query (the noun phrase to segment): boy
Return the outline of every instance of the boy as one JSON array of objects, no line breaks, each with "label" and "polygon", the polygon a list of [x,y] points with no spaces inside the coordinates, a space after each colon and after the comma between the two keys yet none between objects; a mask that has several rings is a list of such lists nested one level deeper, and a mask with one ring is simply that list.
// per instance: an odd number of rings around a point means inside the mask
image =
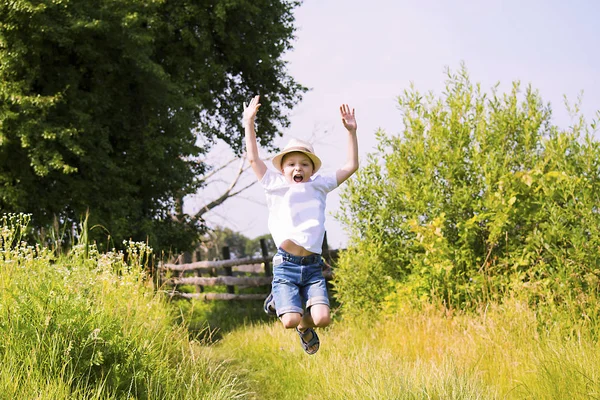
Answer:
[{"label": "boy", "polygon": [[350,177],[358,168],[358,148],[356,132],[357,128],[354,111],[345,104],[340,107],[342,122],[348,133],[347,161],[335,174],[312,177],[321,168],[321,160],[315,155],[311,145],[299,140],[292,139],[281,152],[274,157],[272,162],[278,173],[271,171],[259,157],[254,126],[255,117],[260,106],[259,96],[255,96],[248,105],[244,104],[243,121],[248,161],[265,191],[269,212],[269,230],[279,250],[273,259],[273,278],[272,293],[277,315],[286,329],[295,328],[306,353],[315,355],[321,342],[313,328],[329,326],[330,320],[329,301],[325,281],[321,269],[321,248],[324,236],[325,206],[326,195]]}]

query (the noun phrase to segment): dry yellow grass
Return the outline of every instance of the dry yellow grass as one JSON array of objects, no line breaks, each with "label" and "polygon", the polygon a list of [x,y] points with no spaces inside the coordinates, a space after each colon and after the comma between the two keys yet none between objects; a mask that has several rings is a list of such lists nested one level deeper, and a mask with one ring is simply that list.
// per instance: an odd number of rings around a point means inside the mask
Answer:
[{"label": "dry yellow grass", "polygon": [[277,321],[266,325],[247,326],[229,334],[213,350],[228,358],[238,370],[256,399],[577,399],[596,398],[600,393],[600,349],[597,343],[584,335],[567,338],[558,330],[539,331],[534,313],[521,303],[513,302],[503,306],[491,306],[477,315],[449,315],[434,308],[418,311],[412,310],[373,322],[367,318],[336,321],[330,328],[320,331],[322,343],[320,351],[314,356],[304,354],[293,331],[285,331]]}]

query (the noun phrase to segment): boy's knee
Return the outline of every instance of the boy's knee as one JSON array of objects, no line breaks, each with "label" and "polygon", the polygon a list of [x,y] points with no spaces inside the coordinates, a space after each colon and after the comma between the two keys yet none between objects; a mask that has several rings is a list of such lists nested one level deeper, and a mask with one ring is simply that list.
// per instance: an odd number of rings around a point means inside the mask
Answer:
[{"label": "boy's knee", "polygon": [[316,327],[324,327],[328,326],[331,322],[330,311],[328,306],[324,305],[316,305],[311,308],[311,316]]},{"label": "boy's knee", "polygon": [[313,319],[315,326],[322,328],[327,326],[330,325],[331,321],[331,319],[329,315],[320,315],[322,316],[313,317]]},{"label": "boy's knee", "polygon": [[302,318],[300,313],[285,313],[279,318],[286,329],[296,328],[300,323]]}]

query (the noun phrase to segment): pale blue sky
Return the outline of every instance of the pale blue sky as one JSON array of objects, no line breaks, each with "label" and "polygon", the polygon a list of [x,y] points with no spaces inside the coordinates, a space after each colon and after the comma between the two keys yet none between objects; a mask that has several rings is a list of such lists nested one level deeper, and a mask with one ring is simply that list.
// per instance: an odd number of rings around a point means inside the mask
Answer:
[{"label": "pale blue sky", "polygon": [[[390,133],[399,133],[401,129],[401,116],[396,106],[396,97],[412,83],[423,92],[432,91],[439,95],[443,90],[446,66],[456,71],[464,61],[473,82],[480,82],[486,91],[498,81],[501,89],[509,87],[514,79],[538,89],[544,101],[552,103],[555,124],[567,128],[570,121],[563,105],[563,95],[574,101],[580,92],[584,92],[582,109],[589,121],[600,108],[600,2],[592,1],[521,0],[495,1],[428,1],[374,0],[369,2],[352,0],[306,0],[296,11],[297,38],[294,50],[286,55],[291,75],[311,90],[292,113],[291,127],[277,144],[283,146],[292,136],[314,142],[316,153],[323,159],[323,170],[335,170],[344,162],[346,137],[339,118],[339,105],[345,102],[356,109],[361,157],[372,151],[375,145],[374,133],[379,127]],[[228,201],[205,216],[210,224],[227,226],[251,238],[267,233],[267,210],[261,188],[256,185],[242,196]],[[331,248],[344,247],[347,239],[340,225],[330,214],[339,209],[338,189],[328,197],[328,220],[326,225]],[[198,197],[208,198],[219,185],[215,184]],[[214,159],[225,157],[226,150],[218,149],[213,155]],[[193,207],[194,201],[189,201],[188,207]]]}]

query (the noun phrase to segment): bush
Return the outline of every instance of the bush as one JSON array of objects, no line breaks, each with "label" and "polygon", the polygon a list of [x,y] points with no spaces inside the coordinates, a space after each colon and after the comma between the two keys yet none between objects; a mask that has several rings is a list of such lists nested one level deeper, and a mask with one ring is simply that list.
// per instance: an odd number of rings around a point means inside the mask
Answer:
[{"label": "bush", "polygon": [[189,340],[186,328],[175,324],[174,310],[148,286],[144,271],[151,250],[143,243],[125,242],[126,252],[99,253],[95,247],[83,244],[75,246],[68,255],[58,256],[47,248],[27,245],[20,239],[27,230],[28,216],[14,214],[1,217],[0,259],[0,399],[28,398],[47,399],[105,399],[116,398],[157,399],[234,398],[242,393],[233,377],[220,364],[209,359],[198,344]]},{"label": "bush", "polygon": [[496,85],[488,95],[471,82],[463,66],[457,74],[449,71],[444,95],[436,99],[433,94],[422,95],[412,87],[398,98],[404,126],[401,136],[377,132],[379,147],[342,193],[342,206],[339,216],[350,235],[349,249],[341,258],[335,284],[339,300],[350,309],[393,309],[406,302],[439,301],[447,307],[468,309],[489,301],[500,301],[508,294],[520,294],[532,304],[554,308],[575,307],[576,315],[594,319],[597,314],[600,267],[600,164],[599,144],[593,137],[595,122],[588,126],[576,107],[572,111],[575,123],[566,131],[551,124],[551,109],[530,86],[521,91],[519,82],[514,82],[509,93],[499,94]]}]

